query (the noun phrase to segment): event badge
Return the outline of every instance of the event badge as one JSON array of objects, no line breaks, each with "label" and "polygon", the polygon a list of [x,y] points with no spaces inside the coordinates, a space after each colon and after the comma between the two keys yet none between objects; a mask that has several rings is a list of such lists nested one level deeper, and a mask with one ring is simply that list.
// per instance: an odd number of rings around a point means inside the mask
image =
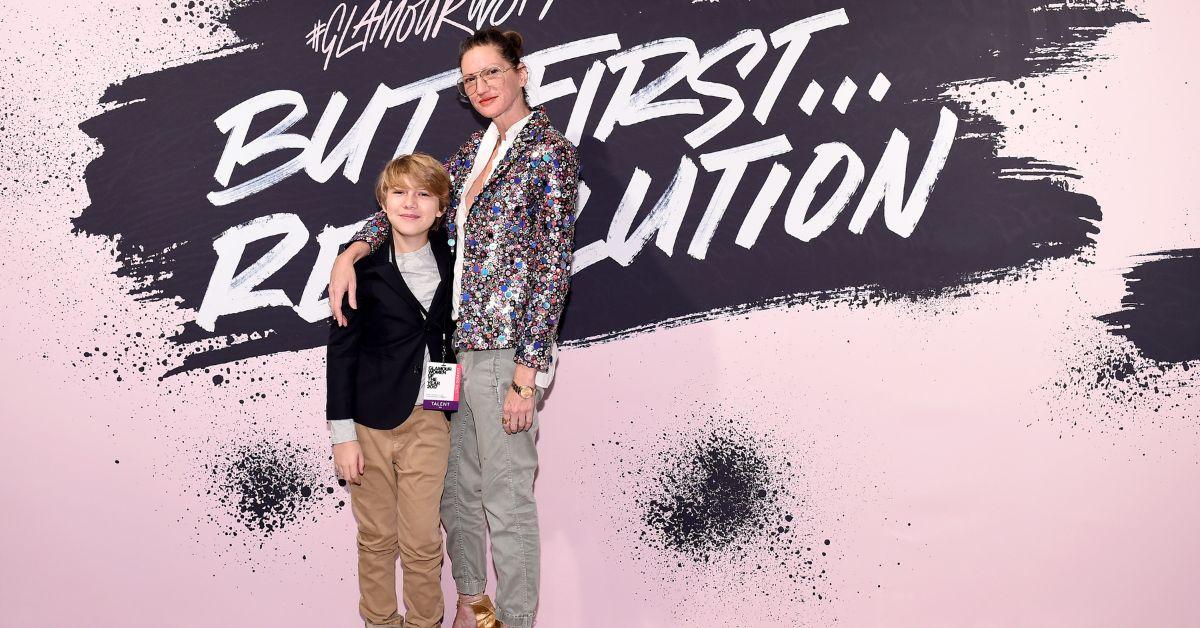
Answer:
[{"label": "event badge", "polygon": [[459,406],[459,398],[462,375],[462,367],[458,364],[434,362],[428,362],[424,385],[423,408],[428,410],[457,411]]}]

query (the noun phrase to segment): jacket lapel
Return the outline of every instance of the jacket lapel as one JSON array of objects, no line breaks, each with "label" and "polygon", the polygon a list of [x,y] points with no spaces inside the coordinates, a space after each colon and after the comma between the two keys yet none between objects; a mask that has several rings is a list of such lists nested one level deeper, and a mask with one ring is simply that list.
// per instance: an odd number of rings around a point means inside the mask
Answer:
[{"label": "jacket lapel", "polygon": [[460,162],[454,164],[449,211],[456,211],[460,201],[459,195],[467,191],[462,189],[473,168],[484,132],[480,131],[472,135],[470,148],[466,150],[466,157]]},{"label": "jacket lapel", "polygon": [[401,274],[392,261],[389,253],[392,249],[392,242],[389,236],[376,252],[371,255],[372,263],[365,272],[377,275],[388,285],[407,303],[419,314],[421,310],[421,305],[408,287]]},{"label": "jacket lapel", "polygon": [[440,274],[440,281],[429,308],[431,313],[437,311],[443,301],[448,302],[453,282],[453,253],[446,241],[438,237],[430,237],[431,246]]},{"label": "jacket lapel", "polygon": [[489,198],[493,195],[497,186],[503,185],[507,172],[518,159],[525,159],[527,155],[526,146],[530,140],[546,123],[546,115],[542,107],[537,107],[533,112],[530,118],[518,135],[500,162],[494,166],[487,182],[481,189],[479,194],[476,198],[472,210],[485,196]]}]

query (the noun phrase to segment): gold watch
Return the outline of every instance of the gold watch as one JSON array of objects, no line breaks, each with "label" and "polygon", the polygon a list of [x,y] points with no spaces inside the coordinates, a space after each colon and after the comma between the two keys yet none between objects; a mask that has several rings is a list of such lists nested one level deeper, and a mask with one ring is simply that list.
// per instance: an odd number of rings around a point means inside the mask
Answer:
[{"label": "gold watch", "polygon": [[512,381],[511,386],[513,391],[517,392],[523,399],[530,399],[534,397],[535,391],[534,387],[530,386],[523,386],[519,385],[514,381]]}]

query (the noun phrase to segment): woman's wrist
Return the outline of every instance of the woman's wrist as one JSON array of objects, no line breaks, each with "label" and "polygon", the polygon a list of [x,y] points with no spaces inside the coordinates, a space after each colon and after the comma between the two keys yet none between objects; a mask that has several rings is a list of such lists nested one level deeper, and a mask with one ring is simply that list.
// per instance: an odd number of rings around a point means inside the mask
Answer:
[{"label": "woman's wrist", "polygon": [[523,364],[517,363],[514,373],[513,380],[518,386],[534,386],[536,381],[537,370]]},{"label": "woman's wrist", "polygon": [[357,240],[350,243],[344,251],[337,256],[335,263],[344,263],[353,266],[352,265],[370,253],[370,246],[365,242]]}]

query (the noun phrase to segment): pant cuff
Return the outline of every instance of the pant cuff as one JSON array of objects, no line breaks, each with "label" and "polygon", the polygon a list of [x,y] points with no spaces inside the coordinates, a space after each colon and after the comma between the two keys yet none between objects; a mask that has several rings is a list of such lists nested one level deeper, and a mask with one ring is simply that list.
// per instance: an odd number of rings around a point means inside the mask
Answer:
[{"label": "pant cuff", "polygon": [[532,628],[534,615],[532,614],[520,614],[509,612],[504,609],[497,609],[496,615],[498,620],[502,622],[506,628]]},{"label": "pant cuff", "polygon": [[482,594],[486,587],[486,580],[462,579],[455,578],[457,592],[461,594],[473,596]]},{"label": "pant cuff", "polygon": [[379,624],[374,623],[369,620],[364,620],[364,624],[365,628],[400,628],[403,626],[404,620],[403,616],[395,615],[387,620],[385,620],[389,623]]}]

